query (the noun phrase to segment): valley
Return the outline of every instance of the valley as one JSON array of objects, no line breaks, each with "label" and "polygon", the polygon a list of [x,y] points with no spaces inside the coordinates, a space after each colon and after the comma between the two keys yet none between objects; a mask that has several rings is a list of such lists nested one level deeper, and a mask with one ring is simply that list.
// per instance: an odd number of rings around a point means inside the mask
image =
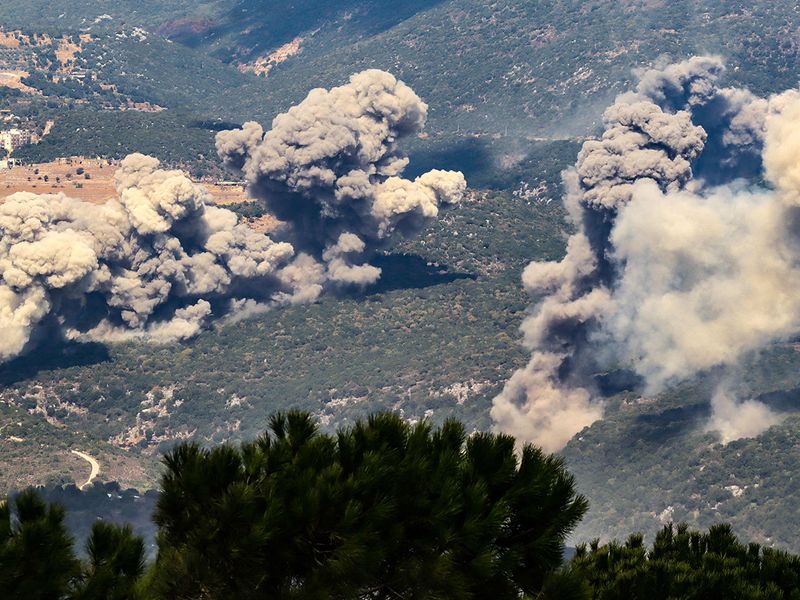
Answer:
[{"label": "valley", "polygon": [[[266,429],[270,415],[293,408],[307,409],[327,433],[378,411],[392,411],[410,422],[460,419],[470,432],[492,430],[491,404],[511,375],[531,358],[518,328],[534,309],[520,281],[528,262],[561,260],[574,225],[568,221],[561,173],[575,163],[583,142],[600,138],[604,111],[645,69],[704,53],[725,58],[724,82],[767,96],[797,85],[800,12],[792,3],[691,0],[676,2],[554,2],[419,0],[392,7],[380,2],[269,3],[257,1],[109,3],[90,0],[7,0],[0,8],[0,105],[41,138],[10,153],[18,165],[0,171],[0,203],[14,192],[61,193],[99,205],[115,195],[113,176],[125,155],[141,151],[188,175],[259,233],[279,230],[279,220],[247,194],[240,175],[225,168],[215,152],[214,135],[254,119],[267,128],[274,117],[301,101],[312,88],[337,86],[362,69],[386,69],[407,83],[429,107],[427,129],[402,141],[410,179],[432,169],[462,170],[470,187],[463,202],[414,237],[391,240],[370,258],[383,272],[381,279],[360,289],[337,291],[308,304],[262,311],[242,319],[218,320],[190,339],[165,344],[62,341],[0,365],[0,494],[34,485],[86,484],[86,464],[73,449],[95,458],[102,468],[89,493],[104,481],[143,492],[157,487],[163,454],[185,439],[208,445],[253,440]],[[789,335],[744,358],[742,389],[781,414],[781,423],[758,436],[724,445],[704,428],[718,373],[712,368],[656,394],[614,389],[604,395],[605,418],[581,430],[560,453],[591,506],[571,541],[607,540],[640,530],[650,537],[667,521],[684,521],[699,527],[727,521],[735,532],[765,545],[800,551],[792,529],[798,524],[796,466],[800,358]]]}]

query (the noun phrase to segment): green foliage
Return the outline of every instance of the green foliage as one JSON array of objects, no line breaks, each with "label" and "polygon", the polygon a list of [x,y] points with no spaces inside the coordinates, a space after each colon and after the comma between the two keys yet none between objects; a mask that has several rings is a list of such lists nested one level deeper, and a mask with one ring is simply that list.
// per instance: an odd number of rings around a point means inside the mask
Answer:
[{"label": "green foliage", "polygon": [[[384,288],[342,297],[327,296],[313,305],[288,307],[204,332],[189,343],[160,346],[139,343],[112,345],[105,348],[85,344],[34,354],[0,367],[0,398],[16,411],[0,403],[0,427],[8,423],[6,434],[27,438],[33,421],[48,425],[48,438],[74,431],[97,442],[91,447],[104,467],[107,461],[99,451],[108,439],[126,441],[127,431],[143,426],[152,434],[141,446],[133,447],[125,455],[142,463],[155,482],[157,475],[153,453],[170,448],[177,433],[203,443],[252,439],[262,433],[271,414],[295,408],[311,411],[329,431],[376,411],[394,410],[410,419],[428,418],[437,424],[449,417],[460,419],[469,429],[488,429],[490,400],[513,369],[523,365],[527,357],[516,332],[529,300],[519,284],[519,273],[531,256],[553,260],[563,253],[563,212],[556,202],[527,201],[504,193],[479,193],[418,237],[391,249],[393,255],[410,255],[409,269],[384,269]],[[38,403],[64,428],[56,429],[27,411]],[[31,439],[30,446],[8,444],[4,451],[11,457],[38,450]],[[16,460],[10,462],[5,484],[25,476]],[[549,189],[556,189],[559,167],[554,165],[546,181]],[[450,282],[438,272],[473,275]],[[159,414],[143,410],[150,401],[165,407]],[[74,447],[89,447],[85,438]],[[459,399],[457,386],[467,386]],[[15,426],[23,418],[25,428]]]},{"label": "green foliage", "polygon": [[[341,84],[352,72],[365,68],[386,68],[406,80],[431,106],[431,131],[437,135],[464,132],[522,138],[531,134],[586,133],[598,120],[603,107],[632,81],[631,68],[645,66],[663,55],[679,58],[698,53],[717,53],[727,57],[733,77],[762,93],[781,90],[798,76],[795,31],[800,23],[794,5],[771,0],[715,2],[621,3],[614,0],[543,2],[460,0],[410,0],[399,5],[372,0],[304,0],[290,3],[266,0],[124,3],[60,0],[8,0],[0,5],[0,23],[71,30],[88,29],[105,40],[87,53],[87,67],[134,99],[153,101],[163,106],[201,108],[208,115],[239,120],[255,117],[265,123],[304,96],[311,87]],[[224,63],[253,60],[300,36],[302,52],[275,66],[266,79],[242,73]],[[185,43],[171,44],[153,32],[144,39],[134,33],[135,25]],[[107,13],[113,19],[93,21]]]},{"label": "green foliage", "polygon": [[[88,91],[73,83],[56,88],[38,79],[52,96],[42,100],[0,87],[0,99],[36,122],[55,115],[54,133],[42,143],[16,152],[28,161],[76,153],[119,157],[132,150],[147,151],[172,164],[191,164],[193,172],[213,173],[213,129],[191,123],[256,119],[265,124],[317,85],[340,85],[355,69],[386,68],[409,83],[431,107],[427,139],[411,140],[412,169],[442,166],[465,169],[473,185],[509,189],[574,161],[574,141],[525,145],[529,136],[590,133],[611,98],[631,85],[632,68],[648,65],[662,55],[676,60],[697,52],[722,54],[728,63],[729,82],[748,85],[761,94],[781,90],[798,78],[798,13],[793,3],[758,0],[630,3],[610,0],[551,2],[452,0],[437,3],[369,4],[371,10],[349,14],[352,2],[299,2],[192,2],[188,0],[110,3],[93,0],[7,0],[0,4],[0,21],[14,25],[91,31],[96,39],[77,60],[130,99],[154,102],[170,110],[157,116],[94,110],[108,99],[93,88],[85,106],[65,99]],[[28,436],[39,385],[46,392],[43,410],[63,428],[47,432],[47,440],[77,432],[100,445],[134,427],[148,393],[176,393],[129,454],[142,462],[180,436],[191,435],[202,442],[247,438],[260,430],[270,412],[298,405],[336,423],[349,422],[372,410],[393,408],[412,418],[432,413],[434,422],[455,415],[472,427],[487,428],[489,402],[509,373],[526,359],[516,331],[528,300],[519,287],[520,268],[528,259],[557,258],[561,252],[561,212],[540,205],[530,206],[503,193],[457,210],[424,238],[401,245],[401,250],[478,277],[420,289],[383,289],[367,298],[324,299],[317,305],[279,311],[201,335],[187,345],[155,348],[131,344],[112,348],[107,359],[93,364],[67,361],[44,366],[16,364],[3,370],[2,424],[25,422],[26,445],[6,444],[0,486],[24,477],[59,475],[51,455]],[[579,530],[580,536],[615,535],[661,527],[657,516],[667,509],[703,528],[721,519],[753,538],[800,549],[792,532],[800,525],[794,465],[800,457],[796,420],[761,437],[720,447],[701,429],[708,394],[684,388],[651,402],[628,397],[610,400],[606,418],[563,452],[594,507]],[[301,53],[276,66],[265,79],[240,72],[226,62],[251,59],[296,36],[304,37]],[[790,348],[748,365],[748,375],[798,366]],[[484,387],[458,399],[449,389],[473,381]],[[754,391],[762,393],[799,385],[784,378]],[[37,461],[37,470],[14,458],[31,454]],[[138,34],[137,25],[185,43],[171,43],[156,33]],[[6,420],[6,405],[26,415]],[[250,217],[257,208],[245,205],[241,212]],[[108,12],[114,20],[94,20]],[[735,497],[731,485],[746,491]]]},{"label": "green foliage", "polygon": [[101,0],[5,0],[0,8],[0,23],[13,27],[35,27],[47,30],[68,28],[75,31],[88,25],[104,23],[103,15],[109,15],[125,21],[132,21],[138,25],[155,26],[170,18],[182,16],[189,10],[202,14],[216,4],[221,4],[220,0],[150,0],[144,3],[125,2],[115,3],[108,3]]},{"label": "green foliage", "polygon": [[5,501],[0,504],[0,589],[5,600],[134,600],[139,597],[135,587],[144,570],[144,547],[142,539],[134,535],[130,527],[121,527],[100,521],[95,523],[87,543],[88,562],[83,563],[76,558],[73,549],[73,541],[66,528],[64,509],[56,504],[47,504],[33,489],[17,494],[12,503]]},{"label": "green foliage", "polygon": [[653,398],[627,392],[609,400],[605,418],[571,441],[561,453],[579,483],[580,491],[589,498],[591,509],[576,531],[577,540],[624,538],[631,531],[642,531],[649,542],[663,525],[662,518],[687,523],[702,530],[720,522],[730,523],[735,533],[746,539],[799,552],[800,544],[794,532],[800,525],[800,512],[796,509],[799,486],[793,473],[800,456],[800,431],[797,411],[800,394],[800,354],[789,344],[779,344],[744,359],[736,397],[757,399],[787,417],[783,423],[751,439],[740,439],[723,446],[714,433],[704,431],[710,412],[708,401],[718,382],[707,376],[679,385]]},{"label": "green foliage", "polygon": [[[93,0],[68,1],[16,0],[0,3],[0,23],[68,31],[89,30],[96,38],[79,57],[80,65],[98,76],[97,82],[113,84],[120,95],[116,100],[93,85],[91,90],[65,89],[64,98],[89,94],[91,102],[118,106],[121,98],[154,103],[167,108],[192,111],[209,118],[241,121],[254,118],[267,126],[273,117],[304,97],[311,87],[341,85],[353,72],[367,68],[384,68],[408,82],[430,106],[429,139],[419,144],[432,152],[443,146],[458,146],[466,139],[497,140],[510,145],[534,135],[558,136],[590,134],[599,122],[603,107],[631,85],[633,69],[647,66],[663,56],[679,59],[698,53],[717,53],[727,58],[731,80],[763,94],[782,90],[798,77],[798,47],[792,33],[800,26],[800,18],[793,5],[770,0],[717,2],[621,3],[613,0],[549,2],[458,0],[413,0],[397,5],[371,0],[277,2],[258,0],[187,2],[110,3]],[[276,65],[266,78],[240,72],[235,64],[264,56],[287,41],[302,37],[301,52]]]},{"label": "green foliage", "polygon": [[29,163],[48,162],[63,156],[87,156],[120,159],[133,152],[139,152],[155,156],[171,165],[194,163],[205,164],[215,155],[213,143],[214,132],[205,126],[199,125],[194,117],[177,111],[154,113],[131,111],[118,112],[110,111],[99,111],[82,108],[72,108],[44,113],[55,121],[52,131],[37,144],[24,146],[15,151],[15,158]]},{"label": "green foliage", "polygon": [[121,527],[100,521],[94,524],[91,534],[87,542],[87,551],[89,558],[86,572],[76,592],[73,596],[74,600],[133,600],[136,596],[135,586],[145,571],[145,554],[143,540],[134,535],[130,526]]},{"label": "green foliage", "polygon": [[166,469],[155,519],[159,526],[159,554],[153,580],[161,598],[397,598],[517,598],[521,590],[531,594],[540,590],[548,574],[560,565],[563,541],[586,510],[585,500],[574,492],[574,482],[559,460],[527,445],[517,460],[512,437],[490,434],[466,435],[462,426],[450,420],[436,430],[424,422],[413,426],[393,415],[377,415],[332,435],[320,434],[307,414],[292,412],[272,418],[269,433],[239,448],[225,445],[208,450],[187,442],[165,456]]},{"label": "green foliage", "polygon": [[589,547],[579,546],[571,564],[572,570],[585,578],[592,590],[592,598],[596,600],[794,600],[800,597],[800,558],[781,551],[761,547],[757,544],[742,544],[733,534],[729,526],[720,524],[712,527],[705,533],[690,531],[686,525],[670,525],[664,527],[657,536],[651,550],[647,552],[641,535],[631,535],[623,545],[615,542],[601,546],[595,541]]},{"label": "green foliage", "polygon": [[64,525],[64,510],[57,506],[47,506],[34,491],[26,491],[17,496],[14,502],[15,512],[7,501],[0,504],[0,587],[5,597],[32,600],[48,600],[64,598],[74,581],[80,574],[80,565],[72,552],[72,541]]},{"label": "green foliage", "polygon": [[237,446],[226,444],[209,449],[185,442],[167,454],[155,519],[159,527],[157,559],[146,572],[144,543],[130,528],[99,521],[93,525],[83,561],[76,559],[60,506],[45,502],[31,489],[0,505],[0,584],[3,598],[28,600],[289,599],[418,598],[439,599],[498,598],[540,600],[800,600],[800,557],[757,544],[740,542],[728,525],[716,524],[705,533],[670,524],[662,528],[648,551],[641,534],[630,535],[625,542],[580,544],[569,563],[562,565],[563,542],[588,508],[561,460],[527,444],[517,452],[510,436],[481,433],[468,436],[460,423],[449,420],[436,429],[426,422],[411,424],[389,413],[376,415],[332,434],[322,434],[306,412],[273,415],[268,432],[255,441]]}]

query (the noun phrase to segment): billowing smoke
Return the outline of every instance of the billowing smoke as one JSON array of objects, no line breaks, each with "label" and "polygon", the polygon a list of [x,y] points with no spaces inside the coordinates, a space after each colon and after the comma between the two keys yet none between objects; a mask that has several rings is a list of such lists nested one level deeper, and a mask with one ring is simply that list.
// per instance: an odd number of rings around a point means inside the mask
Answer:
[{"label": "billowing smoke", "polygon": [[125,158],[116,174],[117,198],[98,206],[61,195],[18,193],[9,197],[0,207],[0,362],[16,356],[47,338],[112,341],[139,338],[160,342],[193,337],[212,317],[238,318],[279,305],[313,301],[329,286],[371,284],[381,272],[365,260],[394,234],[411,235],[437,216],[440,207],[460,201],[467,186],[461,173],[432,171],[412,181],[399,177],[407,162],[394,145],[399,138],[417,132],[424,123],[427,106],[404,83],[381,71],[368,71],[352,77],[350,84],[330,91],[313,90],[304,102],[274,120],[274,129],[265,135],[259,126],[249,122],[242,130],[220,133],[216,144],[228,164],[243,169],[253,191],[286,225],[275,239],[248,228],[233,212],[212,205],[205,189],[178,171],[163,170],[156,159],[138,154]]},{"label": "billowing smoke", "polygon": [[750,399],[739,403],[725,387],[720,387],[714,393],[711,399],[712,415],[705,429],[717,434],[723,444],[743,438],[755,437],[770,427],[779,424],[782,420],[781,416],[762,403]]},{"label": "billowing smoke", "polygon": [[364,259],[386,244],[394,234],[412,235],[437,217],[442,207],[459,202],[465,193],[466,183],[461,172],[433,170],[411,180],[401,177],[409,161],[397,149],[399,139],[419,133],[426,120],[427,106],[409,87],[388,73],[377,70],[368,70],[351,77],[349,84],[327,90],[315,89],[299,104],[274,119],[271,130],[265,133],[258,123],[248,122],[239,130],[220,132],[217,137],[217,150],[228,166],[242,173],[248,183],[251,195],[264,201],[272,214],[286,224],[276,235],[319,262],[328,279],[348,284],[367,284],[379,279],[381,270],[365,263]]},{"label": "billowing smoke", "polygon": [[[585,142],[574,168],[564,174],[567,210],[577,229],[561,262],[533,263],[524,270],[523,283],[531,294],[544,297],[522,326],[525,344],[534,352],[530,363],[514,375],[494,402],[492,414],[497,426],[556,451],[581,429],[602,417],[602,399],[595,383],[599,373],[619,369],[633,370],[649,393],[708,368],[734,365],[750,351],[800,332],[800,238],[796,235],[800,202],[800,94],[793,90],[764,100],[745,90],[719,87],[718,79],[725,69],[717,57],[699,57],[644,73],[635,91],[622,95],[604,114],[605,131],[600,139]],[[775,423],[764,407],[748,401],[741,409],[765,417],[751,420],[765,427]],[[733,430],[752,435],[762,429],[726,426],[723,437],[730,441]],[[769,187],[756,187],[751,179],[763,173]],[[716,423],[737,423],[726,415]]]},{"label": "billowing smoke", "polygon": [[142,336],[159,342],[194,336],[213,312],[225,312],[232,298],[255,289],[260,300],[273,300],[281,293],[287,300],[303,290],[287,274],[294,266],[292,245],[276,242],[238,222],[238,217],[230,211],[207,205],[207,191],[178,171],[161,170],[156,159],[135,153],[123,160],[115,176],[118,198],[99,206],[61,195],[22,193],[11,195],[0,207],[0,331],[0,359],[5,360],[18,355],[43,336],[59,335],[66,338],[115,340]]}]

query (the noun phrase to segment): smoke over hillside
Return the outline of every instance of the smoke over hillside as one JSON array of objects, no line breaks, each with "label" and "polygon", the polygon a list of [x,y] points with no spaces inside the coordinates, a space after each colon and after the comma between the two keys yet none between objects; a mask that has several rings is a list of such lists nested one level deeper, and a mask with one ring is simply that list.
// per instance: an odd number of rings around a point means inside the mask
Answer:
[{"label": "smoke over hillside", "polygon": [[467,184],[460,172],[432,170],[412,180],[401,178],[409,160],[398,152],[396,141],[421,131],[427,115],[427,105],[406,85],[384,71],[368,70],[353,76],[348,84],[328,90],[316,88],[302,102],[274,119],[271,130],[265,133],[259,124],[249,121],[242,129],[218,133],[217,149],[227,164],[243,173],[252,196],[264,201],[271,212],[288,225],[281,236],[300,251],[308,253],[321,263],[329,279],[346,283],[367,284],[378,279],[381,270],[366,264],[356,264],[361,257],[381,247],[396,233],[410,235],[417,232],[438,215],[440,207],[461,201]]},{"label": "smoke over hillside", "polygon": [[[622,95],[604,114],[605,131],[600,139],[585,142],[574,168],[564,173],[566,207],[578,230],[569,240],[566,257],[560,262],[529,264],[522,277],[527,291],[544,299],[522,326],[525,344],[534,352],[528,365],[514,374],[494,403],[492,415],[498,428],[556,451],[584,427],[602,417],[603,407],[592,375],[613,368],[631,369],[641,377],[646,392],[657,392],[667,384],[715,366],[734,367],[744,354],[800,331],[800,241],[797,230],[800,201],[800,95],[793,91],[762,99],[745,90],[719,87],[718,79],[725,68],[716,57],[697,57],[643,74],[635,91]],[[736,420],[717,414],[719,406],[731,413],[731,402],[715,401],[713,422],[725,422],[724,440],[736,439]],[[767,187],[755,187],[745,180],[763,172]],[[764,428],[776,420],[765,413]],[[760,411],[750,402],[745,408],[754,414]],[[750,428],[741,435],[759,433]]]},{"label": "smoke over hillside", "polygon": [[273,130],[264,135],[260,126],[250,123],[241,130],[220,133],[217,146],[228,163],[244,170],[253,191],[287,225],[276,240],[249,229],[233,212],[210,205],[206,190],[178,171],[162,170],[157,160],[137,153],[124,159],[116,175],[117,198],[98,206],[60,195],[21,193],[10,196],[0,207],[0,362],[14,357],[46,339],[86,339],[110,341],[135,337],[159,342],[187,338],[197,333],[212,316],[245,314],[257,308],[315,300],[327,287],[375,282],[381,271],[362,261],[394,235],[411,235],[437,216],[440,206],[460,201],[467,186],[461,173],[432,171],[412,181],[399,177],[408,161],[396,149],[395,140],[422,129],[427,107],[410,89],[387,73],[370,70],[353,77],[350,84],[330,91],[314,89],[303,103],[275,119]]}]

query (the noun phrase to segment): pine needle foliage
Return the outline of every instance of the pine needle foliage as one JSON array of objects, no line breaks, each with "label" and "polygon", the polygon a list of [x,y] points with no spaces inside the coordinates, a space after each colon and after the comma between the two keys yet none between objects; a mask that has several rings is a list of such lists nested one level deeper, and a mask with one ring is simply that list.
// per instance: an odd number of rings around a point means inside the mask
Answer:
[{"label": "pine needle foliage", "polygon": [[596,541],[587,546],[579,546],[571,564],[572,571],[580,574],[591,587],[593,600],[800,600],[800,558],[785,552],[764,547],[754,543],[742,544],[726,524],[713,525],[706,533],[689,530],[687,525],[669,525],[664,527],[656,536],[652,549],[648,551],[641,535],[631,535],[624,544],[613,542],[602,546]]},{"label": "pine needle foliage", "polygon": [[45,503],[34,490],[27,490],[17,495],[11,502],[7,500],[0,503],[0,597],[4,600],[136,600],[142,597],[137,587],[145,568],[143,540],[134,535],[130,527],[98,522],[94,524],[86,546],[88,561],[80,561],[74,553],[73,541],[64,523],[64,509],[58,505]]},{"label": "pine needle foliage", "polygon": [[191,442],[180,445],[164,458],[165,470],[155,519],[159,527],[159,553],[152,580],[159,598],[417,599],[519,598],[522,593],[538,594],[547,578],[561,563],[564,540],[586,511],[587,504],[559,459],[526,445],[517,454],[513,437],[484,433],[468,436],[461,424],[450,420],[437,429],[425,422],[412,425],[393,415],[379,414],[332,435],[321,433],[308,413],[292,412],[273,416],[267,434],[238,448],[226,444],[209,450]]}]

